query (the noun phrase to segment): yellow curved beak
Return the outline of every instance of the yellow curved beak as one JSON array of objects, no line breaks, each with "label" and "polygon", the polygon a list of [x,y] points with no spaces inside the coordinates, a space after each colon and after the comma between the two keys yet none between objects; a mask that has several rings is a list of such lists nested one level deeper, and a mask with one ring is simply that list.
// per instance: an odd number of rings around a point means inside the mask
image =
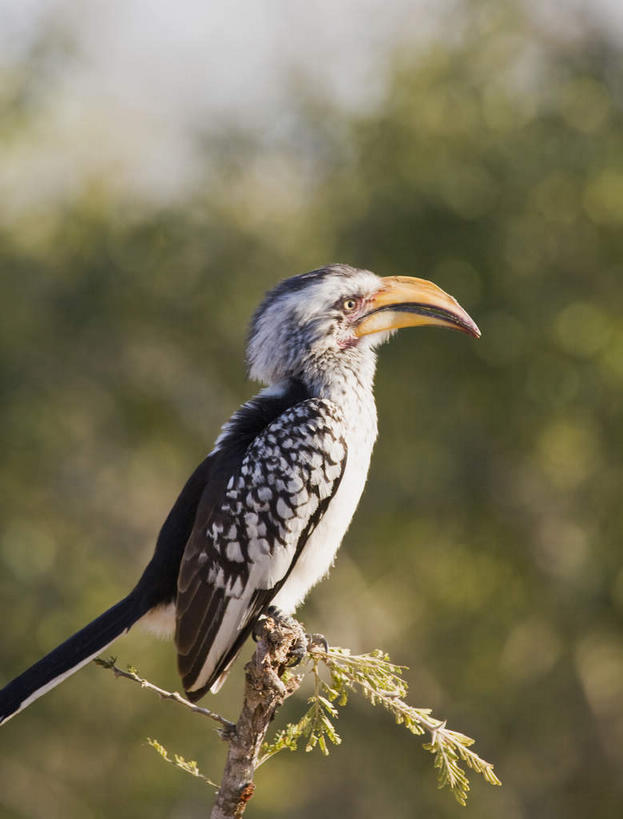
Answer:
[{"label": "yellow curved beak", "polygon": [[369,303],[367,312],[358,322],[354,330],[356,336],[360,337],[378,332],[397,329],[410,326],[435,325],[455,329],[479,339],[481,333],[476,324],[455,299],[429,280],[403,276],[383,277],[381,288]]}]

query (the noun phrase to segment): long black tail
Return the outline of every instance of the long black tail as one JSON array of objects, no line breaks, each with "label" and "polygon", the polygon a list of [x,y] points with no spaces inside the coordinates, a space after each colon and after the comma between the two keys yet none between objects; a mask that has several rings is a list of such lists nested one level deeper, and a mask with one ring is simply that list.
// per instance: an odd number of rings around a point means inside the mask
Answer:
[{"label": "long black tail", "polygon": [[0,725],[75,672],[97,655],[118,637],[124,633],[150,609],[143,598],[134,591],[68,639],[5,686],[0,692]]}]

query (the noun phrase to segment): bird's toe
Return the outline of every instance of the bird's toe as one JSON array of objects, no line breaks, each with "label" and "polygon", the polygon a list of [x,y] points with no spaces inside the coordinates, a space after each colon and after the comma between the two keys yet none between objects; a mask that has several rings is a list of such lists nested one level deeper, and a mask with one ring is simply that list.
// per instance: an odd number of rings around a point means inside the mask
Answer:
[{"label": "bird's toe", "polygon": [[329,646],[328,642],[326,638],[323,634],[316,633],[304,634],[307,642],[307,650],[311,651],[315,648],[319,648],[326,653],[330,652],[329,651]]}]

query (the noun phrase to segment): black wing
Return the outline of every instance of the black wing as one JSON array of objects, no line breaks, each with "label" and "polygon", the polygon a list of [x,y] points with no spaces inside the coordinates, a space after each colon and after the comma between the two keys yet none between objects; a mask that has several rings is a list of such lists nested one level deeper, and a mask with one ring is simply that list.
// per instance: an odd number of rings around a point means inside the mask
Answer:
[{"label": "black wing", "polygon": [[309,536],[324,513],[342,478],[347,455],[341,411],[332,401],[309,399],[285,411],[255,438],[239,466],[232,474],[220,499],[204,496],[183,557],[178,580],[176,641],[178,650],[178,665],[185,689],[191,699],[198,699],[210,688],[217,688],[258,617],[286,580]]}]

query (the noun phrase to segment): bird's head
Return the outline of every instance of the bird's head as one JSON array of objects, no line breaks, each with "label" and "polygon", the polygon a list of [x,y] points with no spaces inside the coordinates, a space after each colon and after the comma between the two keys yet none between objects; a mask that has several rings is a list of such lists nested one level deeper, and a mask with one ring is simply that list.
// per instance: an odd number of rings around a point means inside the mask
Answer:
[{"label": "bird's head", "polygon": [[409,326],[436,325],[460,330],[477,338],[481,335],[478,327],[456,300],[431,282],[422,279],[400,276],[382,278],[369,271],[336,264],[284,280],[268,293],[254,315],[250,330],[247,353],[250,377],[270,385],[288,377],[304,377],[308,370],[317,371],[370,356],[373,349],[388,338],[397,329]]}]

